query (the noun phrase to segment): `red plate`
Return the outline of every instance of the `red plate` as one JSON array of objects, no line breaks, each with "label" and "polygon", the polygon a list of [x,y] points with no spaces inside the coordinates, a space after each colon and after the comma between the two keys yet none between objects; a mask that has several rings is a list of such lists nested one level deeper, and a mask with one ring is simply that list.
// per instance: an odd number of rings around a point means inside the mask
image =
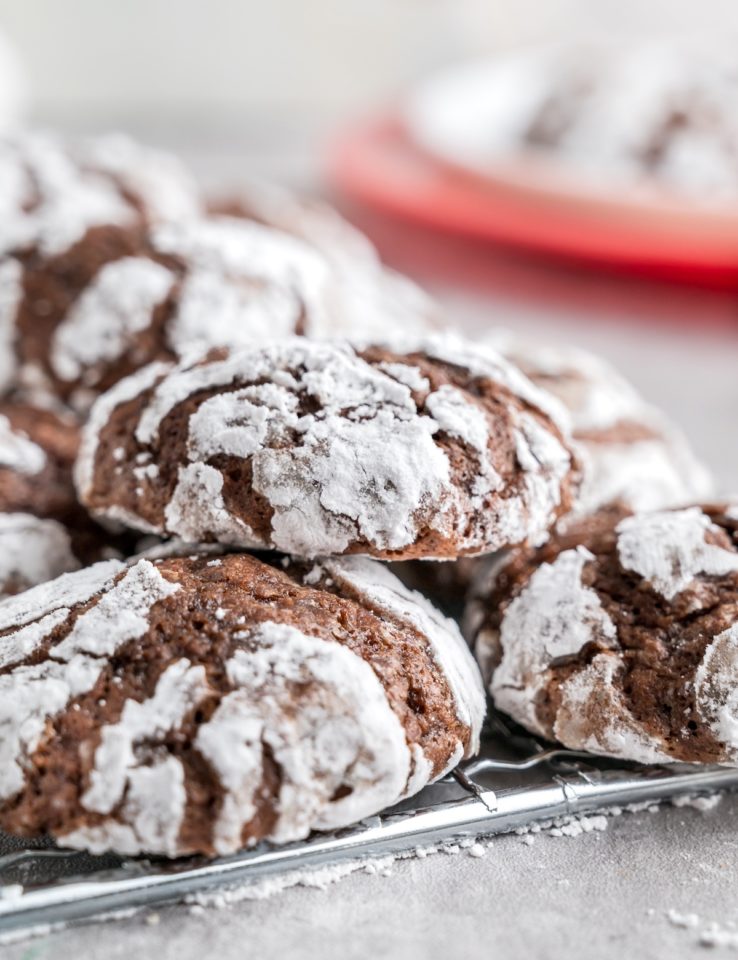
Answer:
[{"label": "red plate", "polygon": [[729,289],[738,285],[738,215],[723,210],[647,200],[636,193],[613,199],[543,175],[536,165],[500,167],[483,178],[442,163],[412,144],[397,116],[383,116],[353,129],[335,144],[330,157],[331,173],[338,186],[353,198],[369,206],[435,230],[553,256],[583,264],[657,278]]}]

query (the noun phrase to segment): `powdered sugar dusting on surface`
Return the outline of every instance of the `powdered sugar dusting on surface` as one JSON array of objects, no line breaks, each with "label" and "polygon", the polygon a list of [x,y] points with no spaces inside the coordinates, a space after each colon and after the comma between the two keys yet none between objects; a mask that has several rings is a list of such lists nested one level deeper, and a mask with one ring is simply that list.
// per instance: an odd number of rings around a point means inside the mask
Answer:
[{"label": "powdered sugar dusting on surface", "polygon": [[149,218],[157,220],[176,220],[193,218],[203,211],[199,188],[194,178],[178,158],[166,152],[141,145],[129,137],[118,133],[89,138],[75,145],[75,155],[81,166],[108,174],[118,182],[128,194],[139,198]]},{"label": "powdered sugar dusting on surface", "polygon": [[103,266],[73,304],[60,325],[55,329],[51,347],[51,364],[60,379],[71,381],[81,378],[87,387],[94,385],[105,364],[110,364],[122,356],[137,334],[150,326],[154,309],[165,299],[175,280],[174,273],[152,260],[141,257],[125,257]]},{"label": "powdered sugar dusting on surface", "polygon": [[573,748],[619,757],[646,764],[669,762],[673,760],[662,748],[661,741],[647,734],[639,720],[631,714],[619,690],[616,679],[622,668],[620,656],[601,653],[595,656],[590,663],[569,677],[560,687],[560,704],[556,714],[553,731],[560,742]]},{"label": "powdered sugar dusting on surface", "polygon": [[570,413],[573,433],[607,429],[624,422],[640,422],[646,405],[636,390],[604,359],[581,349],[543,344],[517,337],[508,331],[493,331],[486,341],[517,365],[538,385],[554,394]]},{"label": "powdered sugar dusting on surface", "polygon": [[[79,563],[74,555],[67,530],[59,523],[50,519],[41,519],[29,514],[19,513],[0,514],[0,599],[11,587],[14,593],[44,583],[62,574],[78,569]],[[0,666],[6,652],[0,653]]]},{"label": "powdered sugar dusting on surface", "polygon": [[[503,657],[493,676],[490,689],[497,706],[525,725],[543,735],[550,733],[542,727],[536,713],[536,695],[546,682],[546,671],[555,658],[578,653],[588,642],[611,645],[616,641],[616,627],[603,608],[596,592],[582,583],[582,572],[586,563],[595,559],[587,549],[579,545],[576,549],[563,552],[551,563],[544,563],[537,569],[521,592],[510,604],[504,614],[499,636]],[[495,638],[482,636],[479,640],[491,643]]]},{"label": "powdered sugar dusting on surface", "polygon": [[696,707],[699,714],[710,727],[715,736],[725,747],[727,753],[733,757],[738,757],[738,623],[719,634],[711,641],[695,674],[694,684]]},{"label": "powdered sugar dusting on surface", "polygon": [[[247,525],[227,511],[222,495],[223,477],[220,471],[204,463],[193,463],[179,469],[177,484],[165,511],[166,529],[186,542],[194,543],[206,537],[215,537],[220,543],[243,546],[259,546],[259,540]],[[129,521],[132,526],[141,528],[135,516],[129,516]]]},{"label": "powdered sugar dusting on surface", "polygon": [[[47,719],[65,708],[72,699],[91,690],[108,660],[120,645],[143,634],[148,626],[146,615],[152,604],[178,590],[177,585],[167,583],[149,561],[140,561],[102,595],[97,604],[78,617],[68,634],[50,649],[48,659],[33,665],[22,665],[0,676],[0,798],[10,798],[23,787],[25,760],[35,749],[44,731]],[[64,576],[0,605],[0,617],[3,627],[26,622],[88,599],[107,587],[122,565],[110,562]],[[13,643],[13,633],[4,638]]]},{"label": "powdered sugar dusting on surface", "polygon": [[0,468],[4,467],[9,468],[21,474],[32,475],[40,473],[45,467],[47,460],[45,451],[22,431],[13,428],[9,419],[5,415],[0,415]]},{"label": "powdered sugar dusting on surface", "polygon": [[[410,772],[410,757],[403,727],[388,702],[386,692],[368,664],[342,644],[308,636],[290,626],[267,622],[250,631],[253,649],[237,651],[225,667],[235,690],[224,698],[209,722],[199,729],[196,745],[217,772],[227,793],[215,829],[215,846],[221,854],[240,848],[242,828],[254,815],[266,745],[283,772],[277,807],[278,817],[269,837],[278,842],[300,839],[312,829],[330,829],[344,826],[394,802],[403,794]],[[299,708],[293,710],[291,690],[296,683],[302,688]],[[336,799],[334,795],[342,784],[350,788],[348,795]]]},{"label": "powdered sugar dusting on surface", "polygon": [[136,746],[144,741],[150,746],[180,725],[186,715],[208,691],[204,666],[193,666],[185,658],[176,661],[163,672],[151,697],[145,701],[127,700],[118,723],[103,728],[90,777],[90,784],[80,800],[86,809],[105,814],[110,813],[121,800],[130,782],[130,776],[137,765]]},{"label": "powdered sugar dusting on surface", "polygon": [[706,542],[705,536],[709,533],[720,534],[720,530],[698,506],[679,511],[652,513],[625,518],[617,527],[619,560],[624,569],[637,573],[657,592],[670,601],[701,576],[721,576],[738,570],[738,552]]},{"label": "powdered sugar dusting on surface", "polygon": [[249,346],[256,340],[288,335],[296,331],[303,320],[323,327],[331,325],[322,317],[328,308],[328,289],[331,279],[327,264],[320,255],[298,239],[254,222],[224,216],[163,225],[153,230],[152,243],[158,252],[183,258],[188,270],[168,332],[169,344],[178,356],[199,343],[206,349],[213,345],[224,347]]},{"label": "powdered sugar dusting on surface", "polygon": [[[199,204],[189,179],[173,158],[138,146],[122,138],[106,137],[77,144],[64,142],[49,135],[33,132],[4,137],[0,143],[0,173],[5,189],[2,202],[3,224],[0,233],[0,251],[4,253],[36,247],[46,256],[61,254],[81,239],[89,228],[107,224],[126,225],[140,220],[172,215],[187,216],[194,214]],[[165,176],[161,175],[163,166],[167,167]]]},{"label": "powdered sugar dusting on surface", "polygon": [[16,175],[15,184],[17,192],[5,200],[3,228],[0,234],[0,252],[7,253],[20,249],[36,247],[46,256],[61,254],[84,236],[89,227],[105,223],[122,224],[133,222],[135,211],[125,200],[109,178],[93,172],[82,173],[61,143],[50,137],[34,133],[0,142],[3,167],[15,167]]},{"label": "powdered sugar dusting on surface", "polygon": [[125,568],[119,560],[109,560],[97,563],[80,571],[61,575],[54,580],[37,586],[5,601],[0,606],[0,631],[6,631],[20,626],[63,607],[70,607],[76,604],[85,602],[107,586],[119,572]]},{"label": "powdered sugar dusting on surface", "polygon": [[472,755],[478,748],[479,736],[486,709],[484,693],[478,671],[469,651],[454,622],[444,617],[420,594],[409,590],[385,567],[375,561],[360,557],[348,557],[339,559],[323,559],[320,566],[339,584],[346,584],[353,588],[370,607],[389,614],[407,623],[428,640],[434,659],[445,677],[453,694],[459,719],[472,730],[465,755]]}]

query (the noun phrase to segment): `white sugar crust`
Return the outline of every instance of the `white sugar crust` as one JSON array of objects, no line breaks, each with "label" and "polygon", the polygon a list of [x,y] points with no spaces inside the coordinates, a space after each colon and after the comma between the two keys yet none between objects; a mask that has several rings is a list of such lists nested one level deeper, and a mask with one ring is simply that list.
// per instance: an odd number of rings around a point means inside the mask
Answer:
[{"label": "white sugar crust", "polygon": [[553,731],[558,741],[571,748],[619,757],[632,761],[649,764],[673,761],[673,757],[666,753],[660,740],[647,732],[638,718],[633,716],[618,689],[616,678],[622,667],[622,661],[618,654],[601,653],[593,657],[590,663],[567,679],[560,687],[560,705],[557,711]]},{"label": "white sugar crust", "polygon": [[373,610],[390,616],[408,625],[428,640],[430,650],[439,670],[446,679],[453,695],[459,720],[470,729],[470,738],[465,755],[470,756],[477,752],[482,724],[486,709],[485,696],[479,671],[454,621],[443,616],[422,594],[409,590],[383,565],[367,558],[354,556],[321,560],[318,565],[339,585],[348,586],[358,593],[363,603]]},{"label": "white sugar crust", "polygon": [[191,216],[200,208],[187,174],[175,175],[176,161],[122,139],[102,138],[78,144],[64,142],[50,135],[33,132],[5,136],[0,141],[0,170],[2,227],[0,231],[0,254],[34,247],[47,257],[62,254],[82,238],[89,228],[108,224],[125,225],[144,218],[154,220],[168,215]]},{"label": "white sugar crust", "polygon": [[[0,262],[0,393],[4,393],[11,387],[16,376],[15,341],[17,315],[23,296],[23,288],[22,283],[23,269],[19,261],[10,259]],[[0,164],[0,184],[2,184],[2,169]]]},{"label": "white sugar crust", "polygon": [[[515,492],[505,496],[496,462],[505,456],[491,444],[488,416],[479,402],[450,385],[422,396],[426,411],[419,410],[412,390],[418,386],[417,367],[396,377],[394,367],[366,363],[349,344],[313,342],[293,337],[201,364],[182,363],[157,383],[134,427],[139,445],[157,447],[161,422],[181,403],[200,390],[214,393],[189,416],[187,462],[180,465],[178,484],[162,518],[167,531],[186,540],[221,539],[231,544],[256,545],[247,517],[234,520],[224,506],[218,472],[209,461],[222,454],[251,460],[254,490],[272,507],[271,530],[263,544],[301,555],[340,554],[358,541],[377,551],[401,550],[413,544],[423,528],[430,527],[468,552],[490,550],[506,544],[544,539],[558,510],[564,483],[572,477],[572,456],[564,440],[539,417],[546,414],[565,424],[565,416],[555,403],[494,352],[483,354],[444,336],[439,340],[424,338],[416,349],[470,370],[469,377],[492,379],[520,400],[506,403],[502,425],[511,432],[521,476]],[[136,394],[135,379],[97,403],[87,428],[76,473],[79,492],[84,501],[91,484],[96,439],[119,400]],[[470,490],[462,489],[452,475],[450,461],[438,439],[441,434],[460,439],[476,462],[476,477]],[[142,374],[142,390],[157,382],[158,375]],[[469,514],[485,517],[485,523],[469,530]],[[312,412],[301,412],[307,400]]]},{"label": "white sugar crust", "polygon": [[168,295],[176,279],[170,270],[150,259],[142,257],[124,257],[103,266],[73,304],[55,331],[52,339],[50,360],[56,375],[67,382],[82,379],[86,386],[95,386],[100,372],[123,355],[138,333],[149,328],[154,310]]},{"label": "white sugar crust", "polygon": [[375,249],[366,236],[353,227],[332,208],[314,200],[304,200],[270,183],[249,183],[238,190],[252,214],[269,226],[296,237],[307,244],[324,258],[337,281],[331,289],[331,310],[327,326],[310,317],[307,333],[313,337],[351,336],[355,334],[370,339],[385,336],[398,328],[413,335],[440,326],[442,318],[439,306],[409,279],[384,267]]},{"label": "white sugar crust", "polygon": [[536,710],[536,698],[547,682],[547,671],[552,661],[564,656],[576,654],[589,643],[611,646],[616,640],[616,629],[595,591],[583,584],[582,573],[586,564],[595,558],[586,548],[580,546],[559,554],[552,563],[543,563],[505,611],[498,640],[502,653],[502,659],[492,678],[490,690],[497,706],[531,729],[545,736],[547,732],[540,723]]},{"label": "white sugar crust", "polygon": [[7,468],[23,475],[33,476],[41,472],[47,464],[47,458],[45,451],[36,443],[29,438],[22,430],[14,428],[6,415],[0,415],[0,468]]},{"label": "white sugar crust", "polygon": [[144,391],[150,388],[172,368],[172,364],[154,363],[121,380],[104,394],[99,397],[91,410],[85,426],[82,431],[79,450],[75,464],[74,473],[75,484],[80,498],[84,500],[93,484],[95,460],[100,432],[107,423],[114,410],[120,405],[134,398]]},{"label": "white sugar crust", "polygon": [[48,719],[66,708],[73,699],[90,691],[110,658],[123,644],[144,634],[148,628],[147,614],[153,604],[177,591],[179,587],[166,581],[151,563],[143,560],[127,570],[117,582],[111,582],[121,570],[122,564],[111,561],[63,576],[0,604],[0,629],[6,630],[2,640],[13,648],[34,641],[27,630],[19,642],[18,628],[45,618],[49,627],[57,623],[56,614],[84,603],[104,591],[97,602],[77,617],[70,631],[50,648],[46,659],[32,665],[21,665],[0,677],[0,799],[8,799],[23,788],[24,765],[41,740]]},{"label": "white sugar crust", "polygon": [[[462,153],[475,168],[524,160],[550,165],[549,175],[560,176],[581,188],[611,191],[624,187],[656,197],[718,203],[735,198],[738,182],[733,159],[738,132],[733,109],[737,87],[731,47],[672,39],[661,41],[648,40],[638,44],[574,43],[528,50],[470,70],[478,70],[478,82],[464,84],[463,109],[457,109],[453,124],[433,125],[433,139],[444,135],[440,145],[444,152]],[[680,124],[669,123],[678,115]]]},{"label": "white sugar crust", "polygon": [[682,510],[657,512],[626,517],[617,527],[617,547],[619,561],[623,568],[641,576],[651,588],[669,601],[704,576],[722,576],[738,570],[738,551],[706,542],[706,533],[718,535],[721,531],[698,506]]},{"label": "white sugar crust", "polygon": [[[44,583],[62,574],[78,569],[79,563],[73,552],[68,531],[59,523],[50,519],[41,519],[26,513],[0,514],[0,598],[10,589],[16,592]],[[5,655],[0,651],[0,665]]]},{"label": "white sugar crust", "polygon": [[[220,854],[240,848],[242,829],[255,813],[265,748],[269,748],[282,773],[277,806],[278,816],[269,838],[280,843],[305,837],[311,829],[332,829],[344,826],[397,801],[406,789],[412,763],[403,727],[388,702],[386,692],[368,664],[342,644],[305,634],[290,626],[267,622],[251,631],[255,649],[237,651],[225,666],[234,690],[223,699],[210,721],[199,729],[196,745],[217,773],[226,793],[215,828],[215,847]],[[343,784],[351,789],[348,795],[335,800],[334,794]],[[301,691],[296,708],[292,698],[296,685]]]},{"label": "white sugar crust", "polygon": [[724,747],[727,756],[733,760],[738,759],[738,622],[711,639],[695,675],[694,684],[696,708],[699,715],[710,728],[715,737]]},{"label": "white sugar crust", "polygon": [[[586,564],[597,560],[583,545],[560,553],[553,563],[542,563],[505,609],[499,629],[479,629],[480,618],[470,618],[471,631],[477,634],[477,656],[497,706],[533,731],[574,748],[650,764],[674,761],[663,740],[631,712],[618,678],[626,665],[614,623],[603,609],[596,592],[582,583]],[[696,506],[687,509],[638,514],[622,519],[616,527],[618,561],[625,572],[643,577],[643,589],[659,594],[667,606],[683,595],[694,613],[702,609],[701,598],[712,579],[738,573],[738,550],[707,541],[707,537],[724,540],[725,532]],[[738,629],[734,624],[710,639],[692,682],[697,713],[713,734],[721,750],[721,762],[734,762],[738,757]],[[558,689],[558,705],[550,726],[539,721],[536,701],[551,679],[549,668],[559,657],[576,656],[592,641],[601,649],[562,681]],[[503,556],[477,585],[479,607],[507,562]],[[729,504],[723,512],[729,518],[733,508]],[[668,642],[678,644],[678,634]]]},{"label": "white sugar crust", "polygon": [[82,169],[96,171],[110,176],[130,195],[137,198],[148,219],[154,221],[187,220],[202,214],[202,204],[199,187],[193,175],[177,157],[167,152],[142,145],[124,134],[113,133],[84,139],[74,146],[75,160]]}]

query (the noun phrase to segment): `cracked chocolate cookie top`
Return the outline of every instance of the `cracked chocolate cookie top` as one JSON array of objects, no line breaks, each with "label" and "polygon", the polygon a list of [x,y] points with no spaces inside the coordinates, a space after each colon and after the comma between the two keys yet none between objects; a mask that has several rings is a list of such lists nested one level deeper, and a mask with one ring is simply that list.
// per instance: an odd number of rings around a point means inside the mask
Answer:
[{"label": "cracked chocolate cookie top", "polygon": [[483,553],[506,545],[542,541],[557,518],[570,509],[579,475],[558,405],[494,352],[446,336],[387,347],[356,348],[342,343],[320,343],[294,338],[222,357],[177,365],[153,365],[123,382],[97,401],[87,426],[75,476],[81,499],[95,515],[123,521],[136,529],[198,541],[273,548],[304,556],[365,552],[383,558],[442,557]]},{"label": "cracked chocolate cookie top", "polygon": [[127,567],[115,561],[102,563],[33,589],[0,605],[0,826],[17,835],[47,834],[72,847],[174,856],[197,852],[227,854],[265,837],[280,843],[302,838],[312,830],[338,828],[375,813],[422,788],[476,750],[485,704],[479,673],[455,626],[402,586],[383,565],[358,557],[304,564],[231,555],[140,560]]},{"label": "cracked chocolate cookie top", "polygon": [[735,504],[616,516],[609,514],[584,519],[537,551],[517,550],[498,560],[477,584],[468,619],[469,633],[497,706],[533,732],[575,748],[643,762],[738,762],[738,509]]},{"label": "cracked chocolate cookie top", "polygon": [[705,499],[713,495],[713,484],[708,472],[695,457],[682,433],[658,410],[649,404],[607,361],[589,352],[573,348],[539,344],[516,337],[503,331],[490,337],[491,344],[520,367],[532,381],[558,398],[570,412],[573,435],[580,445],[584,462],[584,479],[575,515],[588,514],[607,506],[615,505],[634,511],[663,509]]}]

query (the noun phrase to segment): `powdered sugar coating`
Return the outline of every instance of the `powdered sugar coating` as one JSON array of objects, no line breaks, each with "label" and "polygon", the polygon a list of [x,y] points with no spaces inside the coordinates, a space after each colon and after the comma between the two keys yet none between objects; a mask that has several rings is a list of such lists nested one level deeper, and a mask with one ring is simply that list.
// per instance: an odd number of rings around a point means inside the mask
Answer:
[{"label": "powdered sugar coating", "polygon": [[51,348],[51,362],[58,376],[64,380],[72,381],[82,378],[85,382],[93,384],[97,381],[99,365],[117,359],[128,346],[133,335],[150,326],[152,312],[167,296],[176,278],[170,270],[147,258],[126,257],[107,264],[100,270],[74,303],[61,324],[55,330]]},{"label": "powdered sugar coating", "polygon": [[40,473],[45,467],[47,460],[46,453],[38,444],[34,442],[21,430],[14,429],[6,416],[0,414],[0,467],[8,468],[20,474],[33,475]]},{"label": "powdered sugar coating", "polygon": [[[340,282],[332,293],[333,309],[340,326],[323,331],[322,335],[356,335],[373,339],[385,336],[394,329],[417,335],[431,328],[437,328],[441,322],[441,310],[424,291],[407,278],[383,266],[376,250],[366,236],[341,217],[335,209],[318,201],[297,196],[273,184],[261,182],[240,186],[238,194],[228,206],[235,207],[244,215],[298,238],[320,253]],[[310,332],[317,335],[314,326]]]},{"label": "powdered sugar coating", "polygon": [[574,674],[561,685],[561,700],[556,716],[553,732],[558,740],[584,750],[648,764],[669,762],[672,758],[665,751],[660,740],[648,733],[638,719],[632,714],[618,689],[615,679],[623,664],[618,655],[599,653],[579,672]]},{"label": "powdered sugar coating", "polygon": [[[227,791],[215,832],[217,852],[228,853],[239,847],[242,829],[255,813],[254,798],[264,748],[271,750],[283,773],[278,802],[279,817],[270,835],[277,843],[302,838],[312,829],[340,828],[396,801],[403,794],[410,772],[410,756],[402,726],[389,705],[383,688],[367,663],[343,646],[306,635],[286,625],[266,622],[256,630],[259,646],[256,652],[237,651],[226,667],[235,691],[224,698],[212,719],[199,730],[196,744],[213,765]],[[303,684],[307,694],[298,711],[288,709],[291,685]],[[341,783],[354,788],[342,799],[332,799]]]},{"label": "powdered sugar coating", "polygon": [[[0,262],[0,393],[7,391],[12,384],[16,373],[16,364],[14,356],[15,340],[15,322],[20,304],[23,296],[21,264],[13,259]],[[0,181],[2,176],[0,171]]]},{"label": "powdered sugar coating", "polygon": [[[135,434],[137,455],[178,456],[177,481],[162,511],[146,505],[148,481],[136,474],[142,493],[125,507],[161,531],[188,540],[220,540],[252,546],[259,544],[305,556],[357,551],[384,555],[414,549],[420,535],[433,539],[440,556],[448,554],[452,540],[454,552],[475,553],[526,540],[541,542],[563,504],[562,488],[571,483],[575,467],[558,406],[492,351],[480,352],[447,337],[422,340],[416,347],[429,363],[468,369],[468,380],[456,387],[446,384],[419,397],[393,371],[404,354],[390,364],[365,359],[353,346],[293,338],[205,363],[183,363],[158,380],[129,430]],[[93,411],[77,473],[79,496],[104,517],[116,498],[96,498],[95,447],[117,405],[107,397]],[[239,515],[224,498],[220,465],[224,457],[248,461],[253,490],[269,508],[268,530],[247,512]],[[200,398],[186,418],[186,451],[170,451],[159,427],[194,395]],[[443,443],[456,439],[473,464],[471,487],[462,485]],[[467,385],[479,379],[502,395],[497,405],[475,397]],[[506,430],[514,449],[517,474],[512,477],[500,437]],[[120,460],[110,467],[122,476],[134,465]],[[121,388],[125,397],[135,393],[135,384]],[[497,463],[509,472],[503,480]]]},{"label": "powdered sugar coating", "polygon": [[471,740],[464,755],[469,756],[478,751],[479,737],[486,708],[484,693],[480,676],[466,645],[454,621],[445,617],[420,593],[408,590],[386,567],[362,557],[345,557],[320,560],[318,566],[338,583],[358,591],[365,603],[373,609],[386,612],[406,622],[428,639],[439,668],[447,678],[455,699],[458,718],[472,730]]},{"label": "powdered sugar coating", "polygon": [[[40,518],[24,513],[0,514],[0,597],[21,591],[50,580],[64,573],[75,570],[80,566],[73,552],[68,532],[62,525],[53,520]],[[4,656],[0,652],[0,663]]]},{"label": "powdered sugar coating", "polygon": [[649,198],[717,203],[735,198],[738,185],[734,162],[738,132],[732,107],[738,83],[730,46],[713,42],[708,45],[683,38],[635,43],[570,43],[542,46],[467,65],[419,90],[406,111],[412,134],[441,157],[479,172],[522,163],[577,190],[611,194],[622,187]]},{"label": "powdered sugar coating", "polygon": [[732,759],[738,759],[738,622],[715,637],[707,648],[703,659],[695,676],[695,692],[697,708],[704,719],[711,726],[719,740],[726,744]]},{"label": "powdered sugar coating", "polygon": [[192,219],[203,212],[199,189],[194,177],[177,157],[167,152],[143,145],[122,133],[112,133],[82,140],[74,146],[75,159],[82,169],[97,171],[110,177],[119,184],[128,196],[134,197],[148,218],[153,221],[162,221]]},{"label": "powdered sugar coating", "polygon": [[537,717],[535,704],[538,693],[545,686],[547,669],[552,660],[577,653],[588,643],[611,644],[616,636],[615,626],[603,608],[597,594],[582,583],[582,572],[586,563],[594,558],[583,546],[560,554],[552,564],[544,563],[533,575],[524,589],[511,603],[505,614],[498,639],[482,633],[478,640],[478,656],[484,660],[490,655],[480,647],[494,642],[501,647],[502,658],[491,679],[490,689],[497,706],[542,735],[547,735]]},{"label": "powdered sugar coating", "polygon": [[[153,219],[176,208],[180,214],[194,215],[199,205],[187,175],[174,176],[176,161],[168,160],[167,191],[169,200],[160,205],[161,189],[148,189],[151,179],[159,179],[146,165],[160,166],[161,155],[147,152],[128,141],[126,148],[118,149],[126,142],[103,139],[78,145],[65,143],[47,134],[24,133],[0,139],[0,181],[4,188],[0,208],[3,214],[0,236],[0,253],[34,248],[47,257],[63,253],[81,239],[89,228],[97,225],[134,223],[142,217]],[[137,192],[136,185],[145,185],[142,192]],[[180,201],[172,201],[179,194]]]},{"label": "powdered sugar coating", "polygon": [[[79,616],[69,634],[51,650],[49,659],[34,665],[23,665],[0,677],[0,799],[9,799],[22,788],[24,781],[23,769],[27,758],[36,748],[43,733],[47,718],[66,708],[70,701],[93,687],[108,657],[123,643],[143,634],[147,627],[146,613],[153,603],[175,591],[177,586],[166,582],[148,561],[141,562],[126,572],[118,584],[110,588],[98,604]],[[7,623],[20,606],[20,599],[44,601],[46,614],[67,606],[71,596],[73,601],[80,602],[78,598],[92,595],[109,582],[108,574],[116,568],[100,564],[96,568],[66,576],[9,601],[0,612],[0,618]],[[13,632],[6,636],[13,643]]]},{"label": "powdered sugar coating", "polygon": [[719,534],[719,530],[697,506],[680,511],[645,514],[626,518],[617,527],[619,560],[624,569],[638,573],[656,591],[670,601],[699,577],[723,575],[738,570],[738,552],[707,542],[706,533]]}]

